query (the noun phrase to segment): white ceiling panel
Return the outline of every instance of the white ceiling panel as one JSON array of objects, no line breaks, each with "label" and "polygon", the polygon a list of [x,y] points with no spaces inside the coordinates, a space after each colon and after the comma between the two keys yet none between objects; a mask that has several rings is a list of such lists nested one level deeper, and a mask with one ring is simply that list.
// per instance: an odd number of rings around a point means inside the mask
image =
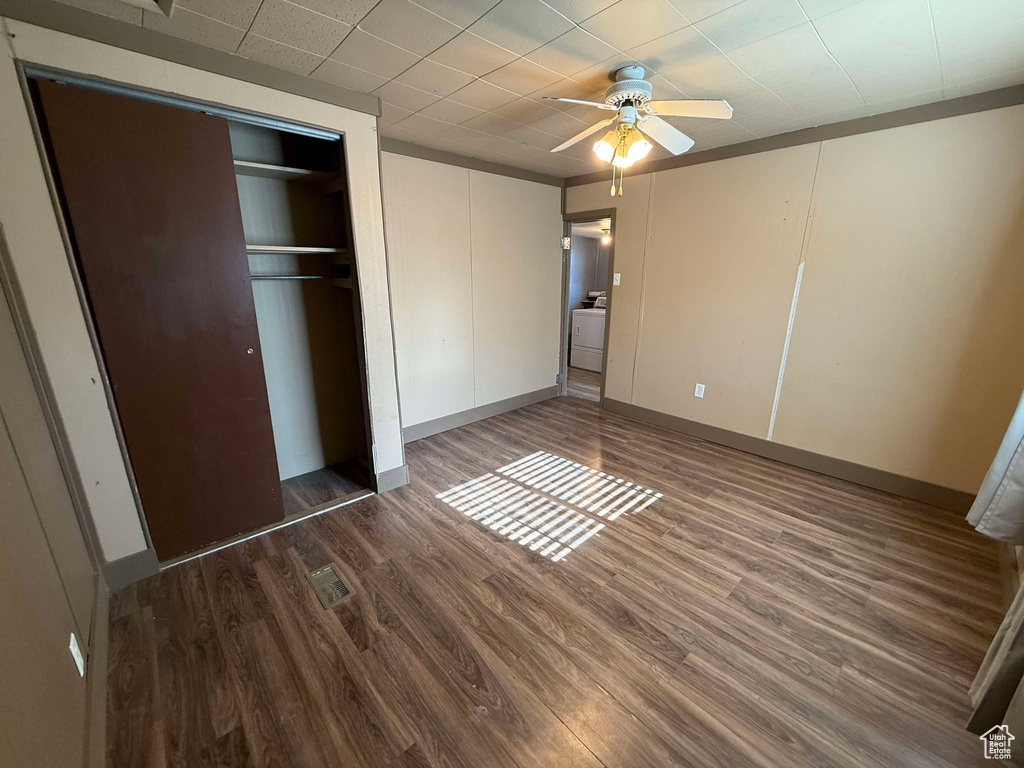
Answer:
[{"label": "white ceiling panel", "polygon": [[422,91],[414,87],[392,80],[371,92],[382,100],[412,111],[416,112],[437,101],[439,97],[435,94]]},{"label": "white ceiling panel", "polygon": [[694,26],[688,26],[629,49],[626,53],[650,70],[656,72],[671,67],[675,67],[712,56],[721,51]]},{"label": "white ceiling panel", "polygon": [[516,127],[518,123],[499,116],[491,112],[488,112],[467,121],[463,124],[465,127],[485,133],[501,135]]},{"label": "white ceiling panel", "polygon": [[868,111],[872,114],[878,114],[905,109],[935,102],[942,99],[942,90],[935,90],[933,91],[925,92],[878,102],[867,102]]},{"label": "white ceiling panel", "polygon": [[312,77],[347,88],[364,92],[368,92],[387,83],[387,79],[332,59],[326,59],[311,73]]},{"label": "white ceiling panel", "polygon": [[461,31],[460,27],[408,0],[382,0],[358,23],[361,29],[420,56],[426,56],[455,36]]},{"label": "white ceiling panel", "polygon": [[835,72],[810,79],[772,88],[773,92],[788,103],[793,104],[845,91],[856,91],[855,85],[848,75],[838,68]]},{"label": "white ceiling panel", "polygon": [[441,96],[446,96],[467,85],[474,80],[474,76],[428,59],[422,59],[397,77],[395,81],[417,88],[423,91]]},{"label": "white ceiling panel", "polygon": [[448,96],[451,100],[486,111],[502,105],[519,98],[519,94],[511,92],[482,80],[477,80]]},{"label": "white ceiling panel", "polygon": [[669,0],[678,11],[692,23],[699,21],[725,10],[743,1],[741,0]]},{"label": "white ceiling panel", "polygon": [[521,95],[529,94],[559,82],[563,79],[559,74],[534,63],[525,58],[521,58],[480,78],[492,84]]},{"label": "white ceiling panel", "polygon": [[[261,4],[261,0],[235,0],[231,2],[223,2],[223,0],[177,0],[176,5],[233,26],[247,30],[252,23]],[[131,10],[121,4],[112,2],[111,5]],[[82,3],[83,6],[88,7],[88,3]]]},{"label": "white ceiling panel", "polygon": [[[177,0],[171,18],[111,0],[60,0],[92,12],[343,87],[382,97],[381,135],[559,175],[605,170],[586,140],[555,156],[545,150],[606,116],[596,109],[543,99],[558,96],[602,102],[616,68],[642,62],[657,98],[726,98],[736,110],[732,122],[674,118],[670,121],[697,140],[693,151],[1024,83],[1024,0]],[[666,155],[659,147],[650,159]]]},{"label": "white ceiling panel", "polygon": [[478,77],[497,69],[517,59],[518,55],[479,37],[468,31],[464,31],[429,55],[429,59],[474,75]]},{"label": "white ceiling panel", "polygon": [[749,77],[725,54],[719,53],[714,55],[678,66],[664,69],[659,72],[668,82],[685,93],[690,94],[719,86],[723,86],[736,81],[750,81]]},{"label": "white ceiling panel", "polygon": [[446,99],[442,99],[424,108],[420,113],[426,116],[452,123],[460,123],[482,114],[481,110]]},{"label": "white ceiling panel", "polygon": [[554,9],[574,22],[578,23],[598,13],[619,0],[548,0],[547,4]]},{"label": "white ceiling panel", "polygon": [[935,33],[939,45],[954,39],[1012,24],[1024,20],[1024,3],[1019,0],[976,0],[970,3],[963,0],[931,0]]},{"label": "white ceiling panel", "polygon": [[264,38],[250,31],[242,41],[237,52],[240,56],[296,73],[307,75],[319,66],[324,57],[270,39]]},{"label": "white ceiling panel", "polygon": [[524,97],[493,109],[493,113],[521,124],[527,124],[560,113],[545,103],[531,98]]},{"label": "white ceiling panel", "polygon": [[973,33],[967,36],[951,38],[939,42],[938,51],[943,67],[954,66],[983,57],[996,57],[1005,61],[1010,68],[1015,69],[1020,65],[1015,64],[1024,48],[1024,19],[1002,27],[994,27]]},{"label": "white ceiling panel", "polygon": [[689,21],[666,0],[619,0],[621,1],[590,18],[582,22],[581,26],[620,51],[625,51],[688,25]]},{"label": "white ceiling panel", "polygon": [[992,90],[1017,85],[1024,81],[1024,69],[1014,71],[967,82],[946,85],[943,90],[943,97],[947,99],[967,96]]},{"label": "white ceiling panel", "polygon": [[543,150],[548,151],[561,144],[563,140],[556,136],[548,134],[526,125],[521,125],[508,131],[504,135],[505,137]]},{"label": "white ceiling panel", "polygon": [[864,101],[859,92],[853,89],[844,89],[795,103],[787,102],[799,116],[809,116],[827,114],[846,109],[859,108],[865,106]]},{"label": "white ceiling panel", "polygon": [[[289,0],[292,2],[350,25],[354,25],[361,19],[376,5],[379,0],[345,0],[341,2],[334,0]],[[235,4],[218,0],[197,0],[198,2],[211,3],[226,7]],[[238,4],[245,6],[252,0],[239,0]]]},{"label": "white ceiling panel", "polygon": [[729,58],[747,74],[754,76],[764,72],[781,70],[796,71],[801,70],[807,75],[803,79],[826,74],[838,65],[823,44],[811,23],[804,23],[789,29],[735,49],[729,52]]},{"label": "white ceiling panel", "polygon": [[696,23],[698,29],[723,51],[730,51],[776,34],[805,22],[807,19],[797,0],[745,0],[738,4]]},{"label": "white ceiling panel", "polygon": [[552,114],[535,121],[529,124],[536,129],[559,137],[563,140],[572,137],[597,120],[586,123],[562,111],[554,110]]},{"label": "white ceiling panel", "polygon": [[730,102],[734,108],[734,122],[750,130],[772,123],[792,119],[799,116],[792,107],[773,93],[766,91],[739,98]]},{"label": "white ceiling panel", "polygon": [[394,78],[419,61],[420,57],[393,44],[359,29],[354,29],[344,40],[331,55],[330,58],[389,79]]},{"label": "white ceiling panel", "polygon": [[757,137],[747,129],[732,121],[705,121],[705,125],[685,131],[691,138],[704,141],[714,146],[721,146],[751,140]]},{"label": "white ceiling panel", "polygon": [[879,49],[887,51],[891,54],[902,48],[915,49],[935,44],[928,0],[864,0],[834,13],[816,20],[814,26],[828,49],[844,67],[866,56],[874,56]]},{"label": "white ceiling panel", "polygon": [[414,113],[410,111],[381,100],[381,115],[379,119],[380,126],[385,126],[395,124]]},{"label": "white ceiling panel", "polygon": [[336,49],[352,28],[348,25],[285,0],[264,0],[250,28],[253,34],[322,56],[327,56]]},{"label": "white ceiling panel", "polygon": [[414,113],[395,125],[398,129],[409,130],[432,136],[439,136],[446,133],[453,126],[449,123],[424,116],[422,113]]},{"label": "white ceiling panel", "polygon": [[497,45],[522,55],[539,48],[572,28],[574,24],[563,16],[539,0],[501,0],[496,6],[470,27],[473,33]]},{"label": "white ceiling panel", "polygon": [[580,27],[574,28],[543,46],[529,53],[526,58],[535,63],[566,76],[570,76],[618,53],[614,48]]},{"label": "white ceiling panel", "polygon": [[863,1],[864,0],[799,0],[804,11],[810,20],[814,20],[829,15],[845,8]]},{"label": "white ceiling panel", "polygon": [[144,11],[143,26],[150,29],[201,44],[219,50],[234,53],[238,47],[246,33],[244,29],[240,29],[216,20],[191,11],[185,8],[176,8],[172,18],[168,18],[164,13]]},{"label": "white ceiling panel", "polygon": [[901,51],[896,57],[878,59],[866,58],[846,67],[846,71],[867,102],[879,102],[927,91],[936,90],[942,88],[942,76],[938,57],[933,47],[914,50]]},{"label": "white ceiling panel", "polygon": [[[447,20],[463,28],[467,27],[488,12],[495,4],[496,0],[417,0],[418,4]],[[328,2],[337,2],[337,0],[320,0]],[[346,4],[350,0],[345,0]]]}]

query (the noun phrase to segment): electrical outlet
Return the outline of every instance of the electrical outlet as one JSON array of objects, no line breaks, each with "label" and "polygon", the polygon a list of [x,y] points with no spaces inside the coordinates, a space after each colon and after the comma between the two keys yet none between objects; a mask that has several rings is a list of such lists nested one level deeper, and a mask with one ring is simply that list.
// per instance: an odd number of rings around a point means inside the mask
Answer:
[{"label": "electrical outlet", "polygon": [[81,677],[84,677],[85,671],[85,661],[76,637],[72,632],[70,638],[69,649],[74,659],[76,666]]},{"label": "electrical outlet", "polygon": [[621,277],[621,273],[614,273],[613,276],[613,286],[619,286],[620,284]]},{"label": "electrical outlet", "polygon": [[698,398],[704,398],[705,386],[703,383],[696,383],[694,392],[694,396]]}]

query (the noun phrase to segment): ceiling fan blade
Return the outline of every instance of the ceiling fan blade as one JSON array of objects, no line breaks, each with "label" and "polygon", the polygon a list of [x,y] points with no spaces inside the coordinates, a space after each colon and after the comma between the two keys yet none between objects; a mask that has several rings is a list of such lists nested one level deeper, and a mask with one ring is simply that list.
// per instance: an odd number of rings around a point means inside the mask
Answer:
[{"label": "ceiling fan blade", "polygon": [[689,150],[696,143],[691,138],[681,132],[673,126],[656,116],[652,115],[642,119],[639,126],[642,132],[646,134],[668,150],[674,155],[679,155]]},{"label": "ceiling fan blade", "polygon": [[550,100],[554,100],[588,106],[606,110],[617,111],[617,108],[611,105],[607,104],[569,98],[544,96],[543,99]]},{"label": "ceiling fan blade", "polygon": [[644,108],[649,114],[665,116],[674,116],[719,119],[728,119],[732,117],[733,109],[726,100],[654,100],[644,103]]},{"label": "ceiling fan blade", "polygon": [[607,120],[601,121],[592,126],[587,128],[558,146],[549,151],[553,153],[558,152],[571,146],[590,135],[610,125],[615,122],[616,118],[614,117]]}]

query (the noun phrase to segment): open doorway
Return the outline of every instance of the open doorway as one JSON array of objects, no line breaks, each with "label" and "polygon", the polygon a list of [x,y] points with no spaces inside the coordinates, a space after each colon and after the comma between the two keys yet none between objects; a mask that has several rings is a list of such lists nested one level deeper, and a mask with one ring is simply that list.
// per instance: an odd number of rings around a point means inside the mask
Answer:
[{"label": "open doorway", "polygon": [[602,400],[608,332],[608,320],[610,309],[610,288],[613,280],[614,210],[575,214],[566,218],[565,233],[569,240],[563,298],[564,315],[563,336],[562,394],[598,403]]}]

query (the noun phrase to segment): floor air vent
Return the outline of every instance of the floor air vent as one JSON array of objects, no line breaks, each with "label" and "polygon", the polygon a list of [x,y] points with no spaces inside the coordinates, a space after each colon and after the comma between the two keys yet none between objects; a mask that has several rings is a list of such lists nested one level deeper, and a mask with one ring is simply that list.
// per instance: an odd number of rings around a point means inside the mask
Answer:
[{"label": "floor air vent", "polygon": [[337,573],[332,565],[328,565],[309,572],[307,575],[315,590],[320,601],[324,608],[330,608],[342,602],[353,593]]}]

